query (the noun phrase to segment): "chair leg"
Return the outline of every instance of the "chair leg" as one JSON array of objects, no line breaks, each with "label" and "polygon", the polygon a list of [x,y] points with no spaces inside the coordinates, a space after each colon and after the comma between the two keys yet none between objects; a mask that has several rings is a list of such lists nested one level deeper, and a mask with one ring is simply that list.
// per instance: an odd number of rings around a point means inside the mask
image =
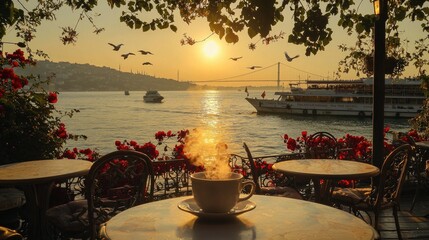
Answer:
[{"label": "chair leg", "polygon": [[419,184],[417,184],[415,192],[411,206],[409,210],[409,212],[412,212],[416,203],[417,199],[420,194],[420,188]]},{"label": "chair leg", "polygon": [[417,198],[419,194],[419,189],[417,186],[416,191],[414,194],[413,200],[411,204],[410,210],[408,211],[412,212],[414,208],[414,205],[416,205]]},{"label": "chair leg", "polygon": [[[375,229],[375,230],[379,232],[378,224],[379,220],[379,218],[378,220],[379,216],[378,211],[374,211],[374,221],[373,225]],[[371,217],[370,218],[371,220]]]},{"label": "chair leg", "polygon": [[399,222],[398,215],[398,210],[396,206],[394,206],[393,209],[393,214],[395,219],[395,223],[397,232],[398,238],[399,239],[401,240],[402,238]]}]

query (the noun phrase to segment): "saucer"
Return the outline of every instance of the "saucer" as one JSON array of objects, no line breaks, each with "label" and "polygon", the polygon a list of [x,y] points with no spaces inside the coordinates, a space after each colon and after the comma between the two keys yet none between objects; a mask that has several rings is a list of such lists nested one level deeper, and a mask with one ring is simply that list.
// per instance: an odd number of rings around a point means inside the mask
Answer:
[{"label": "saucer", "polygon": [[247,200],[239,202],[238,202],[236,206],[228,212],[226,213],[211,213],[203,212],[200,208],[196,203],[194,199],[195,198],[190,198],[183,201],[182,201],[178,204],[178,208],[183,211],[190,213],[201,218],[213,219],[222,218],[227,218],[234,217],[238,215],[252,210],[256,208],[256,204],[254,202]]}]

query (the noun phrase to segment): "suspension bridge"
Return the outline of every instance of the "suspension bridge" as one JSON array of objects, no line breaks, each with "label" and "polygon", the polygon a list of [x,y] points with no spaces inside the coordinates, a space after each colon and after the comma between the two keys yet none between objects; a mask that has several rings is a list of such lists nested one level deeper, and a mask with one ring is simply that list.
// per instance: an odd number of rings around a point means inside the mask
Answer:
[{"label": "suspension bridge", "polygon": [[[242,74],[232,76],[223,78],[209,80],[195,81],[191,82],[194,83],[225,83],[248,82],[277,82],[277,86],[279,89],[281,81],[280,77],[281,67],[282,66],[307,74],[307,80],[309,75],[314,76],[321,79],[326,79],[327,77],[328,76],[323,76],[319,74],[309,72],[289,65],[281,62],[277,62],[268,66],[260,68],[256,70],[252,70],[249,72]],[[257,73],[263,71],[267,71],[265,70],[276,68],[277,66],[277,79],[252,80],[246,79],[244,78],[247,76],[253,75]]]}]

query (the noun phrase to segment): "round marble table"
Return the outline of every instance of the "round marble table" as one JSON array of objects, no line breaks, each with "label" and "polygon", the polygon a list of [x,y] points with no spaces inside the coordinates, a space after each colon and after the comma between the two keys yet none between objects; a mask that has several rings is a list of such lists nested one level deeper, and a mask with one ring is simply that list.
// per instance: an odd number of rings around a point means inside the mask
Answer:
[{"label": "round marble table", "polygon": [[419,141],[421,142],[416,142],[416,147],[422,148],[428,150],[429,148],[429,141]]},{"label": "round marble table", "polygon": [[51,189],[55,181],[87,175],[92,164],[93,163],[85,160],[57,159],[52,160],[39,160],[22,162],[4,165],[0,165],[0,185],[14,185],[22,187],[26,193],[27,201],[32,211],[30,215],[31,219],[32,229],[30,232],[30,239],[43,239],[43,230],[46,225],[45,223],[44,214],[49,205],[49,200]]},{"label": "round marble table", "polygon": [[[380,170],[375,166],[368,164],[355,161],[326,159],[300,159],[298,160],[290,160],[276,163],[272,166],[274,170],[285,174],[285,175],[312,179],[314,184],[316,201],[319,202],[329,204],[329,194],[331,186],[333,180],[350,179],[356,180],[363,179],[375,176],[379,174]],[[320,180],[324,180],[324,185],[320,186]]]},{"label": "round marble table", "polygon": [[137,206],[120,213],[108,221],[102,229],[101,234],[108,239],[115,240],[144,239],[148,240],[153,239],[159,240],[168,239],[218,240],[259,239],[298,239],[302,240],[345,239],[349,240],[362,239],[373,239],[378,235],[374,229],[362,220],[344,211],[323,205],[306,201],[280,197],[254,195],[249,199],[257,206],[253,210],[229,219],[208,220],[199,218],[191,214],[178,209],[178,204],[193,197],[182,197],[154,202]]}]

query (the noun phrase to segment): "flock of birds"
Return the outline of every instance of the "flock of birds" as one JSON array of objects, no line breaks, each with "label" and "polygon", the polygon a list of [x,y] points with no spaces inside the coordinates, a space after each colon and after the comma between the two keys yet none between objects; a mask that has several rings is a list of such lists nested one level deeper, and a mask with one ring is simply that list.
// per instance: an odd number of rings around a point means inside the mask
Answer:
[{"label": "flock of birds", "polygon": [[[287,52],[284,52],[285,57],[288,62],[292,62],[295,59],[299,57],[299,55],[296,55],[292,57],[289,56]],[[113,51],[119,51],[120,49],[124,44],[117,44],[107,43],[113,47]],[[130,52],[122,54],[121,55],[122,58],[123,56],[124,60],[128,58],[131,55],[135,55],[134,53]],[[143,55],[152,55],[154,54],[149,51],[141,50],[137,51],[139,52]],[[258,68],[262,68],[261,66],[257,66],[253,65],[246,68],[253,70]],[[234,61],[237,61],[242,58],[241,56],[239,57],[231,57],[230,59]],[[154,65],[150,62],[143,62],[142,65]]]},{"label": "flock of birds", "polygon": [[[296,55],[292,57],[289,56],[287,52],[284,52],[285,57],[288,62],[292,62],[295,59],[299,57],[299,55]],[[262,68],[261,66],[257,66],[253,65],[254,66],[250,66],[246,68],[253,70],[258,68]],[[230,59],[234,61],[237,61],[242,58],[241,56],[239,57],[231,57]]]},{"label": "flock of birds", "polygon": [[[108,43],[109,45],[113,47],[113,51],[119,51],[120,49],[124,44],[116,44],[116,45],[112,43]],[[124,60],[128,58],[131,55],[135,55],[134,53],[130,52],[122,54],[121,55],[122,58],[123,56]],[[153,53],[149,51],[141,50],[137,51],[139,52],[143,55],[153,55]],[[150,62],[143,62],[142,65],[154,65]]]}]

